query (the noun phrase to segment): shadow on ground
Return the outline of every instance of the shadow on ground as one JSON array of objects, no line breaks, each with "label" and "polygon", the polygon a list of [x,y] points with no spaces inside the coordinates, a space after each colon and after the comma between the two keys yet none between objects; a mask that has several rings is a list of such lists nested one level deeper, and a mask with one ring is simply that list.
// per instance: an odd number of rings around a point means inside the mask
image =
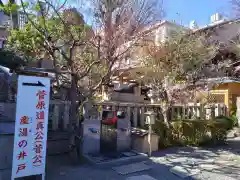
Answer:
[{"label": "shadow on ground", "polygon": [[226,179],[224,178],[233,179],[240,179],[240,138],[236,138],[234,139],[229,139],[225,145],[216,147],[203,147],[205,148],[188,147],[172,148],[153,153],[153,157],[151,159],[154,163],[159,164],[164,164],[170,167],[170,171],[180,171],[180,176],[186,177],[184,174],[192,174],[192,179]]}]

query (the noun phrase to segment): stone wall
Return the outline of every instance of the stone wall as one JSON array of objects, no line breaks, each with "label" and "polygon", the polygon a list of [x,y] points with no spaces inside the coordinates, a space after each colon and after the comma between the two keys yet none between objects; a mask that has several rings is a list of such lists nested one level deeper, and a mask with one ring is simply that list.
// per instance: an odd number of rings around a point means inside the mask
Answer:
[{"label": "stone wall", "polygon": [[0,170],[7,169],[11,169],[12,162],[13,146],[13,142],[14,138],[13,133],[11,136],[11,134],[9,135],[0,135],[0,145],[1,149],[0,158]]},{"label": "stone wall", "polygon": [[13,121],[15,120],[16,104],[14,103],[0,103],[0,114],[4,116]]}]

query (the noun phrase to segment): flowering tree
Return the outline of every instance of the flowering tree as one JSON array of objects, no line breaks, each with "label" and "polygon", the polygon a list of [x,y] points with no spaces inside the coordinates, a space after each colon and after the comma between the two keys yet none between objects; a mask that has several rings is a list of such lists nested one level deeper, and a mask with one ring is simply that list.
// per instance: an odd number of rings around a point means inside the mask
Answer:
[{"label": "flowering tree", "polygon": [[[71,133],[77,121],[78,108],[83,101],[92,97],[95,92],[100,88],[102,84],[106,84],[110,82],[112,75],[117,71],[119,66],[127,53],[131,50],[135,43],[145,35],[143,27],[155,23],[157,19],[161,19],[162,15],[162,11],[161,4],[156,0],[94,0],[92,6],[94,14],[93,18],[95,23],[95,30],[84,22],[83,17],[78,10],[82,8],[78,5],[74,8],[63,7],[62,5],[49,0],[39,1],[35,4],[26,4],[21,0],[21,5],[20,9],[26,15],[28,22],[24,28],[11,30],[8,40],[8,48],[13,50],[22,56],[29,59],[38,59],[40,58],[52,60],[57,79],[61,79],[69,85],[69,100],[71,101],[70,128]],[[131,41],[131,46],[125,46],[125,43]],[[60,85],[64,82],[62,81],[58,83]]]},{"label": "flowering tree", "polygon": [[192,85],[198,80],[203,77],[206,70],[207,65],[209,65],[211,59],[214,55],[216,51],[217,46],[207,43],[207,39],[204,35],[192,34],[184,34],[180,33],[160,45],[151,44],[153,45],[143,47],[143,54],[141,76],[140,80],[145,84],[151,87],[152,91],[150,95],[158,101],[164,104],[165,109],[163,109],[164,113],[164,119],[167,124],[168,122],[167,112],[172,103],[177,102],[181,102],[190,100],[191,95],[187,88]]}]

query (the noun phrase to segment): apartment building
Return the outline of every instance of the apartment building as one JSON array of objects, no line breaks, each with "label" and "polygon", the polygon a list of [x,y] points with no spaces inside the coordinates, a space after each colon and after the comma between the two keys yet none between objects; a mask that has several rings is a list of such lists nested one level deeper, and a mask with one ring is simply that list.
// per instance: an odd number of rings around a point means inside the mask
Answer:
[{"label": "apartment building", "polygon": [[[114,78],[114,88],[110,89],[115,93],[107,93],[112,95],[111,97],[107,97],[105,91],[103,94],[104,99],[107,100],[111,99],[114,100],[119,99],[115,97],[120,97],[119,93],[124,94],[121,92],[117,92],[112,89],[125,89],[129,86],[133,86],[133,80],[130,76],[132,75],[127,71],[136,71],[137,73],[139,67],[141,67],[142,57],[141,53],[142,47],[151,43],[157,45],[159,45],[170,39],[175,35],[181,33],[196,33],[196,35],[200,35],[203,33],[209,33],[209,42],[213,43],[217,43],[219,45],[219,49],[216,50],[215,56],[212,60],[212,63],[218,63],[224,61],[228,58],[230,64],[236,61],[236,54],[232,51],[231,46],[232,46],[231,41],[238,39],[239,41],[240,24],[239,20],[228,20],[224,18],[218,12],[210,17],[210,23],[202,27],[199,26],[196,21],[191,21],[188,27],[169,21],[165,20],[143,29],[146,33],[143,39],[136,44],[138,46],[130,44],[133,42],[129,42],[123,45],[123,50],[131,46],[137,46],[132,48],[128,55],[124,57],[124,59],[119,63],[114,66],[119,69],[119,71]],[[143,87],[136,86],[137,82],[135,82],[135,88],[136,93],[129,95],[123,95],[127,97],[123,99],[139,100],[139,89]],[[209,76],[219,76],[219,74],[213,73],[209,68]],[[220,70],[219,73],[224,74]],[[229,71],[223,70],[227,73]],[[205,71],[204,74],[208,74]],[[118,93],[118,96],[115,94]],[[207,71],[208,69],[204,70]]]}]

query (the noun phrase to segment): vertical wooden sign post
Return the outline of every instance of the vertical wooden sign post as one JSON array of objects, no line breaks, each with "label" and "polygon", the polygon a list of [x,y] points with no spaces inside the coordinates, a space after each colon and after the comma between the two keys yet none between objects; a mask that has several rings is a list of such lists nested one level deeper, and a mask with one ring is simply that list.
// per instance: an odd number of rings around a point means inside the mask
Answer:
[{"label": "vertical wooden sign post", "polygon": [[11,179],[13,180],[16,178],[35,175],[42,175],[42,180],[46,179],[45,178],[46,150],[47,142],[48,120],[49,99],[50,95],[50,78],[46,77],[36,76],[30,74],[26,75],[19,75],[18,80],[17,102],[16,105],[16,120],[15,125],[14,144],[13,157],[12,170],[12,174]]}]

